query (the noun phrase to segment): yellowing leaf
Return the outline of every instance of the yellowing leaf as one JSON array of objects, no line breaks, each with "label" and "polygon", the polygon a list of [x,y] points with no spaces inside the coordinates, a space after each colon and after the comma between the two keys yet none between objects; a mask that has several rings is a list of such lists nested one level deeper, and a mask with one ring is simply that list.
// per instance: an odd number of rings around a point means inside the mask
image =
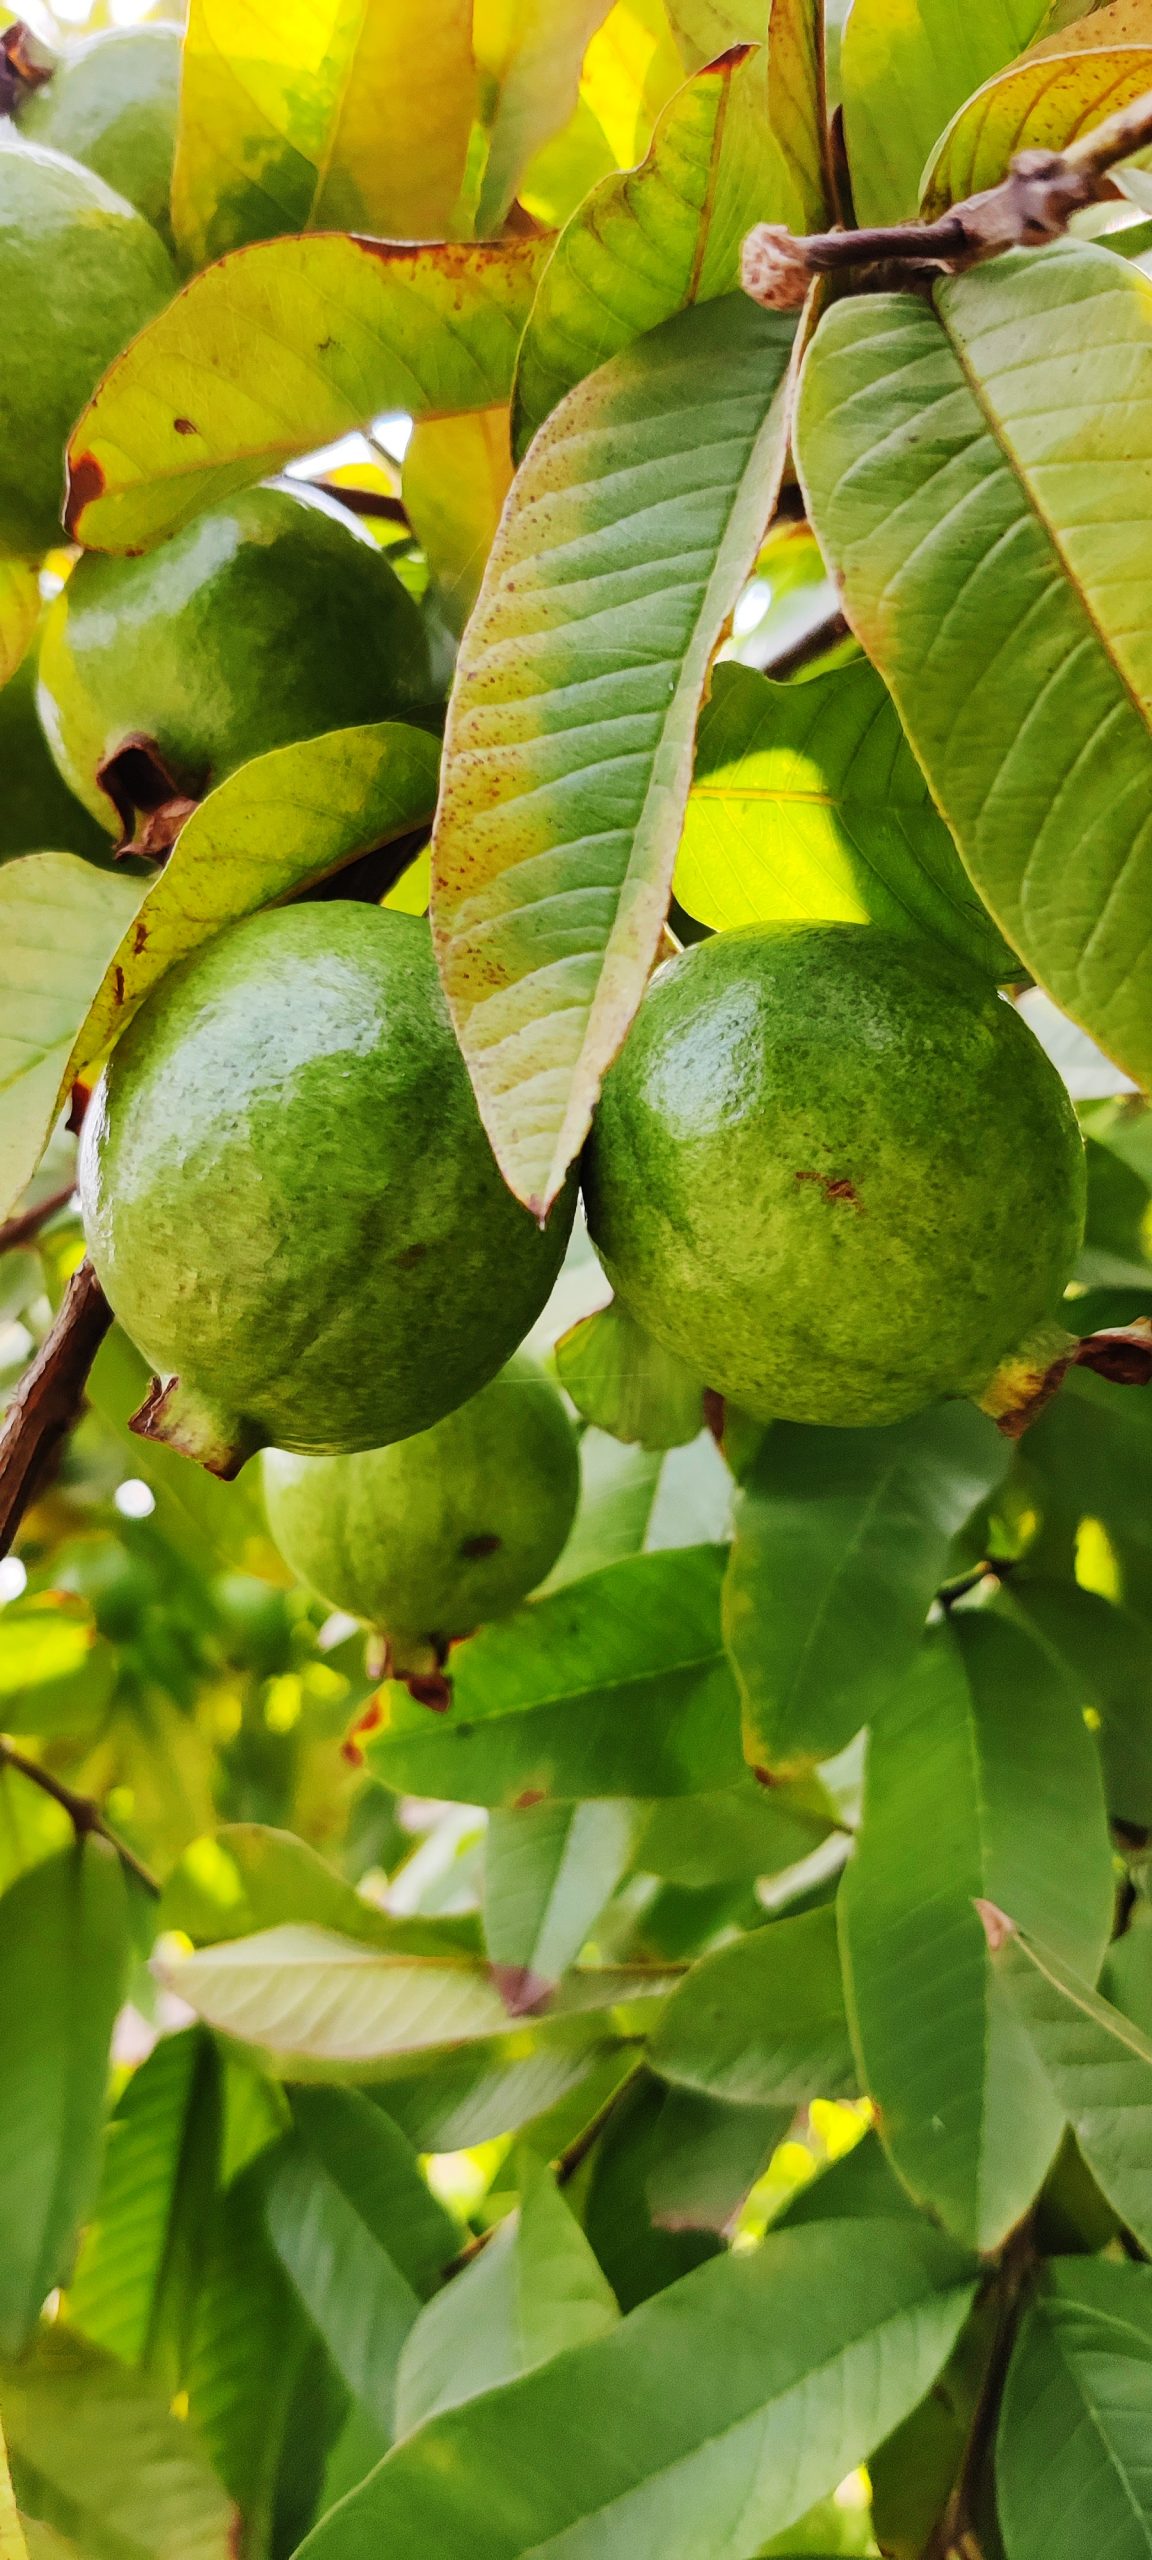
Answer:
[{"label": "yellowing leaf", "polygon": [[773,0],[666,0],[668,19],[686,62],[693,70],[714,59],[734,43],[764,40]]},{"label": "yellowing leaf", "polygon": [[32,636],[39,613],[40,599],[37,566],[35,562],[21,559],[0,559],[0,686],[4,685],[20,665]]},{"label": "yellowing leaf", "polygon": [[612,0],[475,0],[474,38],[477,60],[489,83],[487,160],[480,195],[477,227],[484,232],[497,231],[511,205],[521,173],[535,152],[565,125],[577,102],[582,60],[590,39],[606,17]]},{"label": "yellowing leaf", "polygon": [[492,407],[508,399],[519,339],[549,243],[521,238],[490,245],[397,247],[328,233],[242,248],[199,276],[116,361],[75,429],[70,448],[70,529],[87,547],[121,552],[145,547],[179,528],[206,506],[365,424],[382,409],[404,409],[419,417]]},{"label": "yellowing leaf", "polygon": [[179,130],[173,181],[173,216],[178,242],[189,265],[199,266],[244,243],[314,227],[361,229],[399,240],[438,239],[447,233],[463,180],[472,114],[474,73],[468,0],[191,0],[184,49]]},{"label": "yellowing leaf", "polygon": [[450,625],[461,632],[475,601],[512,477],[508,410],[502,408],[424,422],[416,427],[404,461],[404,502],[414,532],[424,551]]},{"label": "yellowing leaf", "polygon": [[2,2430],[0,2430],[0,2560],[27,2560],[27,2549],[13,2492]]},{"label": "yellowing leaf", "polygon": [[1149,43],[1152,39],[1152,0],[1104,0],[1104,4],[1091,8],[1086,14],[1033,44],[1030,49],[1030,59],[1048,54]]},{"label": "yellowing leaf", "polygon": [[0,1216],[13,1206],[32,1176],[55,1121],[74,1039],[142,894],[141,882],[102,872],[69,853],[43,852],[20,858],[0,868]]},{"label": "yellowing leaf", "polygon": [[843,36],[841,59],[845,128],[857,219],[863,224],[881,224],[916,213],[923,168],[941,133],[966,99],[1027,46],[1050,13],[1046,0],[936,0],[854,0]]},{"label": "yellowing leaf", "polygon": [[1149,10],[1149,42],[1120,49],[1047,54],[1018,63],[971,98],[946,132],[929,166],[924,183],[923,212],[932,219],[963,198],[1004,178],[1014,155],[1024,149],[1062,150],[1074,139],[1152,88],[1152,14]]},{"label": "yellowing leaf", "polygon": [[672,39],[661,0],[618,0],[587,49],[580,84],[580,97],[597,120],[620,167],[632,166],[648,147],[653,121],[683,77],[681,58]]},{"label": "yellowing leaf", "polygon": [[509,1186],[541,1215],[586,1135],[601,1077],[631,1022],[659,942],[690,776],[696,719],[713,654],[772,514],[783,461],[792,323],[737,297],[692,309],[638,342],[570,393],[537,439],[513,489],[459,662],[433,853],[433,918],[442,977],[485,1124]]}]

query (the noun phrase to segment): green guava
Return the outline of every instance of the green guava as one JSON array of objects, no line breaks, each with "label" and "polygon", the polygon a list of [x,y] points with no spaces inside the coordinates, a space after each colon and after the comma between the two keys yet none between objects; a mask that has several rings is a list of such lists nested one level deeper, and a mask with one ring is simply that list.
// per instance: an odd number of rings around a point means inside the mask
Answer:
[{"label": "green guava", "polygon": [[220,936],[158,985],[116,1046],[84,1119],[78,1181],[89,1253],[117,1317],[169,1386],[151,1396],[137,1426],[226,1475],[263,1444],[309,1453],[374,1449],[427,1429],[487,1383],[518,1346],[545,1304],[564,1253],[575,1200],[571,1184],[543,1230],[504,1186],[483,1130],[440,987],[425,921],[366,905],[326,900],[258,914]]},{"label": "green guava", "polygon": [[113,357],[171,298],[178,282],[166,248],[150,223],[90,170],[3,129],[0,133],[0,274],[3,278],[3,356],[0,365],[0,554],[37,556],[61,540],[65,447],[72,427]]},{"label": "green guava", "polygon": [[28,93],[15,110],[18,129],[24,139],[60,152],[94,172],[139,211],[171,246],[170,201],[179,94],[181,31],[175,24],[152,24],[107,28],[66,48],[50,79]]},{"label": "green guava", "polygon": [[41,653],[39,705],[46,733],[67,784],[111,830],[118,813],[99,779],[128,741],[149,741],[178,789],[197,795],[257,754],[337,728],[406,716],[428,701],[433,686],[420,611],[371,537],[347,512],[315,494],[282,487],[258,487],[199,517],[155,551],[136,559],[84,555],[49,612]]},{"label": "green guava", "polygon": [[50,755],[36,710],[36,660],[34,650],[29,652],[9,681],[0,688],[0,862],[32,851],[68,850],[105,868],[113,868],[115,859],[108,837],[65,786]]},{"label": "green guava", "polygon": [[395,1445],[352,1456],[306,1457],[268,1450],[263,1459],[265,1502],[271,1534],[291,1568],[333,1606],[349,1611],[398,1640],[457,1637],[510,1610],[545,1578],[564,1546],[574,1519],[580,1480],[577,1440],[560,1395],[531,1358],[519,1354],[481,1392],[428,1430]]},{"label": "green guava", "polygon": [[604,1086],[585,1160],[585,1190],[591,1235],[616,1291],[636,1319],[736,1405],[758,1418],[852,1425],[891,1423],[941,1398],[980,1395],[1003,1359],[1053,1316],[1080,1245],[1085,1205],[1084,1153],[1074,1113],[1060,1078],[1022,1018],[959,958],[867,924],[779,924],[718,934],[658,971]]}]

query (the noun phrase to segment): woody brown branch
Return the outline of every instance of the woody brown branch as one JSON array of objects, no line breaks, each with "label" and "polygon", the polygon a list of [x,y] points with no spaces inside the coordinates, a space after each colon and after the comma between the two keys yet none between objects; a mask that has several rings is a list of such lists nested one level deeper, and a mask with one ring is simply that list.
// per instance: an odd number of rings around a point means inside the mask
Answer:
[{"label": "woody brown branch", "polygon": [[0,1557],[7,1554],[51,1456],[79,1418],[91,1364],[112,1321],[111,1310],[90,1263],[85,1261],[72,1277],[53,1324],[37,1356],[21,1380],[0,1428]]},{"label": "woody brown branch", "polygon": [[799,309],[817,277],[877,266],[916,271],[956,270],[1014,247],[1039,246],[1061,235],[1073,214],[1113,193],[1111,169],[1152,145],[1152,93],[1147,93],[1060,152],[1032,150],[1018,154],[1003,182],[962,201],[936,221],[797,237],[780,225],[761,225],[748,234],[743,247],[742,280],[746,293],[767,308]]}]

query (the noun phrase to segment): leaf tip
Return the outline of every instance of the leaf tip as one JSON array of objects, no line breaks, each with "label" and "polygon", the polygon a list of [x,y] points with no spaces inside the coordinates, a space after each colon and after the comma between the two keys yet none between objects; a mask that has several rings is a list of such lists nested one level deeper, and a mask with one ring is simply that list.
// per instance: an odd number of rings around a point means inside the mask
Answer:
[{"label": "leaf tip", "polygon": [[974,1899],[974,1907],[982,1923],[990,1952],[994,1955],[1017,1934],[1015,1922],[990,1901],[978,1897]]}]

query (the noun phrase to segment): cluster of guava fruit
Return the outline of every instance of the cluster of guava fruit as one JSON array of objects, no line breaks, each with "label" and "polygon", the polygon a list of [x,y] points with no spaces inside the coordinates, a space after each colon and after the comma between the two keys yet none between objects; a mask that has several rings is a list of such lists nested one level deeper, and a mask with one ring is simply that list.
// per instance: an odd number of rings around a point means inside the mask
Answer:
[{"label": "cluster of guava fruit", "polygon": [[[387,1631],[398,1649],[457,1637],[538,1587],[566,1543],[578,1496],[577,1441],[561,1395],[519,1352],[558,1276],[575,1210],[575,1174],[542,1227],[504,1187],[442,996],[427,923],[365,903],[327,898],[251,916],[160,982],[113,1050],[82,1127],[79,1180],[88,1251],[116,1315],[158,1374],[138,1427],[226,1476],[263,1449],[268,1517],[287,1560],[326,1600]],[[727,1400],[757,1419],[851,1426],[893,1423],[942,1398],[982,1396],[1000,1365],[1053,1319],[1080,1240],[1084,1187],[1082,1142],[1061,1082],[1027,1026],[987,979],[933,943],[868,926],[796,923],[717,934],[658,971],[605,1084],[581,1170],[591,1237],[630,1315]],[[49,838],[92,859],[129,820],[140,758],[171,792],[195,798],[260,752],[364,720],[437,717],[425,623],[383,553],[342,508],[280,484],[218,505],[142,558],[81,558],[47,612],[37,660],[0,694],[0,755],[8,745],[0,856]],[[107,364],[176,289],[167,225],[177,57],[174,29],[93,38],[22,100],[0,142],[0,258],[7,312],[0,389],[0,551],[38,557],[58,542],[66,434]]]}]

